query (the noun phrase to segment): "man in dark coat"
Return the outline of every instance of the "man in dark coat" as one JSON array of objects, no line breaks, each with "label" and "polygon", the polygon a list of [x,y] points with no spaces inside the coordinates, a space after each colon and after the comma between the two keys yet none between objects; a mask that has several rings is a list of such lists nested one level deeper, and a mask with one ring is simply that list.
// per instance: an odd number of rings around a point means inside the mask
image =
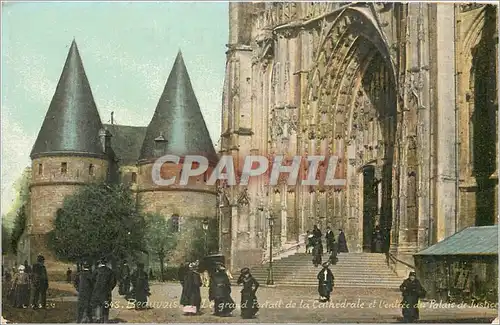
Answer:
[{"label": "man in dark coat", "polygon": [[376,226],[372,234],[372,252],[375,253],[383,253],[384,240],[384,236],[378,224]]},{"label": "man in dark coat", "polygon": [[81,268],[81,271],[76,274],[74,281],[74,286],[78,293],[77,314],[77,323],[82,323],[84,320],[84,316],[86,316],[86,322],[91,323],[93,322],[93,314],[91,302],[92,293],[94,288],[94,286],[91,268],[91,264],[87,262],[84,262]]},{"label": "man in dark coat", "polygon": [[194,315],[200,313],[201,303],[201,297],[200,288],[202,284],[200,273],[198,272],[199,262],[194,262],[189,264],[188,269],[186,273],[184,278],[184,282],[181,295],[180,304],[183,308],[184,314],[187,315]]},{"label": "man in dark coat", "polygon": [[315,245],[312,253],[313,257],[312,261],[314,266],[317,267],[322,263],[322,259],[323,249],[321,241],[321,238],[317,239],[316,237],[315,241]]},{"label": "man in dark coat", "polygon": [[321,302],[325,302],[330,301],[330,296],[333,289],[334,283],[334,278],[333,274],[329,268],[329,264],[330,263],[326,262],[321,265],[323,266],[322,270],[318,273],[317,277],[318,281],[318,292],[320,296],[320,300]]},{"label": "man in dark coat", "polygon": [[92,305],[95,309],[96,313],[96,321],[99,323],[107,323],[109,319],[109,310],[111,306],[112,296],[112,291],[115,287],[117,283],[115,274],[106,264],[106,260],[102,257],[100,261],[99,261],[96,269],[93,273],[93,278],[94,288],[92,294],[92,300],[91,298]]},{"label": "man in dark coat", "polygon": [[426,294],[425,290],[420,283],[418,279],[416,279],[416,272],[410,272],[408,278],[404,280],[400,287],[401,292],[403,297],[402,302],[402,307],[403,321],[407,323],[411,323],[416,322],[419,318],[419,309],[418,307],[419,299],[424,298]]},{"label": "man in dark coat", "polygon": [[130,291],[130,269],[128,264],[126,260],[124,260],[122,265],[120,269],[120,274],[119,293],[120,295],[124,295],[127,299]]},{"label": "man in dark coat", "polygon": [[24,261],[25,273],[26,273],[30,275],[31,277],[32,270],[27,260]]},{"label": "man in dark coat", "polygon": [[36,309],[40,307],[39,300],[40,300],[42,308],[46,309],[46,293],[48,289],[48,277],[46,267],[44,266],[44,262],[45,258],[41,255],[38,255],[37,259],[37,263],[33,265],[32,274],[34,294],[33,297],[33,308]]},{"label": "man in dark coat", "polygon": [[132,292],[132,296],[134,300],[135,304],[135,309],[138,310],[147,308],[147,302],[150,295],[150,290],[149,286],[148,275],[144,269],[144,263],[137,263],[137,269],[131,276],[131,282],[133,287]]},{"label": "man in dark coat", "polygon": [[328,262],[332,265],[336,265],[338,261],[337,253],[338,251],[338,246],[334,239],[333,238],[332,249],[331,254],[330,254]]},{"label": "man in dark coat", "polygon": [[225,266],[221,263],[217,263],[214,274],[212,276],[210,283],[209,296],[209,300],[214,301],[214,315],[224,317],[230,316],[232,311],[235,309],[235,304],[231,296],[231,284],[226,272]]},{"label": "man in dark coat", "polygon": [[333,232],[330,227],[327,227],[327,231],[325,235],[326,244],[328,253],[331,253],[333,249],[333,245],[335,241],[335,237]]},{"label": "man in dark coat", "polygon": [[72,281],[72,270],[68,267],[67,271],[66,272],[66,279],[67,283],[71,283]]},{"label": "man in dark coat", "polygon": [[322,234],[320,229],[319,229],[317,225],[315,225],[314,224],[312,233],[314,238],[317,239],[319,238],[321,241]]},{"label": "man in dark coat", "polygon": [[348,253],[348,249],[345,235],[342,229],[339,229],[338,242],[338,253]]}]

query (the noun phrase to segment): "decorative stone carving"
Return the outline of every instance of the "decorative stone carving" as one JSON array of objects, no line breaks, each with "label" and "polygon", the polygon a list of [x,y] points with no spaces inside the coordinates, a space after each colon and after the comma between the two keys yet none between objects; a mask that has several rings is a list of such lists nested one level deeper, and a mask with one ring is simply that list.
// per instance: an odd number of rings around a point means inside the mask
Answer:
[{"label": "decorative stone carving", "polygon": [[279,139],[289,139],[290,135],[297,132],[298,122],[298,118],[297,113],[295,107],[289,106],[283,107],[277,107],[272,110],[271,116],[271,120],[269,133],[272,141]]},{"label": "decorative stone carving", "polygon": [[246,188],[244,188],[239,195],[237,201],[238,205],[243,206],[248,206],[250,202],[248,191],[248,189]]},{"label": "decorative stone carving", "polygon": [[485,6],[485,4],[477,3],[466,3],[468,4],[464,4],[460,5],[460,10],[461,12],[465,12],[481,8]]}]

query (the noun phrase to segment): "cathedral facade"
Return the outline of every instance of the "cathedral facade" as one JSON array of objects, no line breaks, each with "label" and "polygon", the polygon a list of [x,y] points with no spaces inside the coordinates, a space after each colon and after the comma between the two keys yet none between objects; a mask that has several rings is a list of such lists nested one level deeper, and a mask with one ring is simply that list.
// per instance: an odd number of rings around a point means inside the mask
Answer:
[{"label": "cathedral facade", "polygon": [[[248,186],[221,186],[219,201],[222,249],[234,269],[268,260],[270,244],[277,257],[302,250],[306,232],[316,224],[321,228],[344,229],[350,252],[365,252],[370,250],[372,231],[377,224],[390,234],[386,249],[398,259],[412,264],[411,254],[443,239],[466,227],[496,224],[498,187],[498,83],[498,59],[497,6],[488,4],[418,3],[393,3],[261,2],[261,3],[229,3],[230,25],[223,104],[221,154],[233,156],[236,170],[241,173],[245,157],[251,155],[284,155],[288,157],[322,155],[340,157],[338,174],[346,180],[345,187],[291,185],[283,182],[271,187],[264,178],[253,179]],[[318,174],[324,173],[326,165],[320,165]],[[300,172],[307,174],[307,165]]]},{"label": "cathedral facade", "polygon": [[184,156],[203,154],[213,167],[218,159],[197,100],[182,56],[179,51],[151,121],[147,127],[115,125],[112,118],[111,124],[102,124],[76,43],[73,40],[57,87],[31,153],[32,173],[28,219],[23,242],[23,258],[36,262],[36,254],[44,254],[50,268],[62,267],[48,247],[47,235],[53,228],[53,222],[58,209],[62,207],[64,198],[75,193],[81,186],[92,182],[103,181],[128,184],[136,195],[138,205],[143,212],[157,213],[171,219],[178,228],[179,238],[177,250],[170,257],[172,261],[180,261],[190,245],[194,230],[205,224],[217,229],[216,202],[216,186],[207,186],[204,181],[211,169],[196,178],[192,177],[187,186],[159,186],[153,182],[152,171],[155,161],[168,153],[182,157],[178,164],[166,163],[161,167],[161,176],[166,179],[175,176],[179,179]]}]

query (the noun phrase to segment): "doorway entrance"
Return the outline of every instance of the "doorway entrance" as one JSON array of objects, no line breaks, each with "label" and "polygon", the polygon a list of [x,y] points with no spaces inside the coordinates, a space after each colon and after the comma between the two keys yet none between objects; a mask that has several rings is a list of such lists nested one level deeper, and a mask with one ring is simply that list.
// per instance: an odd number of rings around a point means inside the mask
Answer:
[{"label": "doorway entrance", "polygon": [[371,165],[363,167],[362,171],[363,175],[363,252],[372,252],[372,244],[373,240],[372,236],[376,223],[376,219],[378,211],[378,189],[375,177],[375,167]]}]

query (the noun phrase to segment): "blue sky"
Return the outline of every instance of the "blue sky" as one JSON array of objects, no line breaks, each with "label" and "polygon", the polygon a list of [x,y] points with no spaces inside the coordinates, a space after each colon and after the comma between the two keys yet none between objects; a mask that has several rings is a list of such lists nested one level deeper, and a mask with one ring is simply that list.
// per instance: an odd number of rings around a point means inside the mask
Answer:
[{"label": "blue sky", "polygon": [[214,144],[219,139],[222,93],[225,64],[225,45],[228,39],[228,3],[161,2],[99,3],[2,3],[2,110],[1,114],[2,194],[2,214],[7,212],[15,196],[12,185],[30,163],[29,153],[43,121],[63,67],[71,42],[75,37],[102,121],[106,124],[110,119],[110,113],[114,110],[115,122],[120,124],[145,126],[149,123],[177,53],[180,48]]}]

